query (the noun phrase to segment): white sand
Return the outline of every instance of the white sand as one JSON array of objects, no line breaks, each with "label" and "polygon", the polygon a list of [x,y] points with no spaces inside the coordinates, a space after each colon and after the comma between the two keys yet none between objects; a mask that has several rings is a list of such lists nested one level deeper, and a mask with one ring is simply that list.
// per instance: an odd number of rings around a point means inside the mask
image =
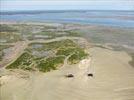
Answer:
[{"label": "white sand", "polygon": [[[46,73],[32,73],[30,74],[30,78],[26,79],[17,77],[14,75],[10,76],[10,75],[5,78],[1,77],[1,82],[5,82],[0,88],[1,99],[0,100],[134,100],[134,68],[129,65],[128,63],[131,59],[131,58],[127,53],[123,52],[118,52],[100,48],[91,48],[90,51],[92,55],[92,62],[90,62],[89,65],[91,64],[90,69],[85,63],[85,67],[79,67],[79,65],[68,66],[58,69],[60,70],[53,71]],[[67,78],[63,76],[67,74],[68,73],[72,73],[74,74],[74,78]],[[92,72],[94,75],[94,77],[87,77],[87,72]]]}]

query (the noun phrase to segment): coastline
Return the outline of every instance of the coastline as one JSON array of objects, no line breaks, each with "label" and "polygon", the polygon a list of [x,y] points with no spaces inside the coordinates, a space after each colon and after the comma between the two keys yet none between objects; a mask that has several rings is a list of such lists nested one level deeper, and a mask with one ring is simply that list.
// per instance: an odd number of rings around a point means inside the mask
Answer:
[{"label": "coastline", "polygon": [[[30,22],[26,21],[22,22],[23,21],[16,22],[18,21],[0,21],[0,24],[5,24],[9,25],[7,24],[12,25],[19,24],[34,25],[40,25],[51,26],[60,27],[64,27],[69,29],[70,28],[72,30],[77,30],[83,32],[84,28],[85,29],[93,30],[93,33],[95,29],[99,29],[101,32],[102,30],[107,32],[110,31],[108,32],[113,32],[113,33],[119,30],[120,33],[120,29],[122,33],[124,31],[128,32],[126,31],[130,32],[128,31],[132,32],[130,31],[134,32],[134,29],[130,28],[122,29],[124,28],[118,27],[107,26],[101,25],[87,25],[72,23],[61,23],[45,22],[38,22],[28,21]],[[103,49],[108,49],[110,48],[111,50],[118,51],[124,51],[128,53],[132,58],[133,59],[129,62],[132,66],[133,68],[134,64],[133,54],[134,52],[133,53],[134,48],[134,44],[131,48],[131,46],[116,44],[112,43],[102,43],[104,42],[100,43],[102,42],[98,43],[94,42],[94,39],[93,42],[91,37],[91,39],[87,37],[90,37],[90,35],[88,36],[86,36],[87,32],[86,35],[84,32],[84,35],[82,37],[89,41],[90,43],[96,47],[105,48]]]},{"label": "coastline", "polygon": [[[19,74],[14,74],[16,73],[20,73],[20,71],[15,71],[15,72],[11,74],[11,73],[0,78],[3,83],[2,87],[1,85],[2,93],[2,99],[5,100],[14,100],[14,98],[21,100],[25,99],[26,100],[36,100],[34,99],[43,100],[43,99],[56,100],[63,99],[65,100],[78,98],[80,99],[87,100],[90,98],[96,100],[113,100],[113,97],[115,100],[122,99],[132,99],[133,97],[133,93],[134,89],[133,85],[134,83],[133,79],[134,75],[133,69],[128,63],[131,59],[127,53],[118,51],[113,51],[96,47],[90,48],[90,52],[93,58],[92,57],[91,65],[89,71],[93,73],[95,77],[91,78],[87,76],[87,71],[78,67],[78,64],[62,68],[58,70],[53,71],[46,73],[38,73],[40,72],[25,74],[27,73]],[[64,75],[70,72],[74,74],[74,78],[65,78]],[[28,78],[23,78],[23,77],[27,77]]]},{"label": "coastline", "polygon": [[[108,34],[112,33],[116,35],[120,30],[119,31],[117,30],[107,29],[107,27],[101,27],[92,25],[86,26],[80,25],[74,24],[76,25],[70,24],[72,25],[65,24],[65,28],[68,28],[76,30],[81,29],[80,33],[81,32],[83,31],[84,37],[88,37],[86,38],[91,46],[88,51],[90,54],[92,58],[88,63],[81,64],[84,67],[79,67],[81,63],[76,64],[68,66],[62,67],[60,69],[45,73],[37,72],[27,72],[19,70],[9,71],[8,71],[4,69],[0,70],[0,77],[1,85],[0,83],[1,93],[0,98],[2,98],[2,100],[45,100],[43,99],[50,100],[60,100],[58,99],[65,100],[89,100],[89,98],[93,100],[106,100],[133,99],[134,97],[133,92],[134,94],[134,78],[133,80],[134,75],[134,71],[133,67],[129,64],[131,62],[132,66],[134,62],[134,60],[131,56],[127,49],[122,48],[118,47],[115,48],[105,42],[110,40],[107,40],[98,44],[98,40],[91,40],[95,38],[88,38],[90,33],[91,34],[88,30],[93,30],[91,32],[95,33],[94,29],[98,29],[96,33],[98,34],[95,36],[98,36],[99,32],[106,36],[112,36],[103,33],[110,32]],[[59,24],[57,23],[53,24],[47,23],[39,24],[41,23],[33,23],[34,25],[54,25],[58,27],[62,27],[63,24]],[[68,73],[72,73],[74,76],[74,78],[67,78],[64,76]],[[94,77],[89,77],[87,76],[88,72],[93,73]],[[84,34],[84,29],[87,29],[87,33]],[[86,65],[90,65],[88,69]],[[104,36],[103,38],[98,39],[103,40]],[[11,23],[5,23],[8,24],[13,24]],[[85,60],[90,60],[89,58]],[[32,23],[28,23],[28,24],[32,24]],[[117,32],[115,33],[112,32]]]}]

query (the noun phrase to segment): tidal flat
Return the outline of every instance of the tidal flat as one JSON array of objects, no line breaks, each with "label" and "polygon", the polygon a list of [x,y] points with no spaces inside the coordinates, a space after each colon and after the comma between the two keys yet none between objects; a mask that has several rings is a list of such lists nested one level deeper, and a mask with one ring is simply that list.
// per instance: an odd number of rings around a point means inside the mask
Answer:
[{"label": "tidal flat", "polygon": [[[2,22],[0,26],[0,45],[0,82],[0,99],[3,100],[57,100],[89,100],[90,97],[93,100],[134,100],[134,66],[133,68],[134,62],[134,41],[134,28],[118,28],[106,26],[96,25],[69,24],[57,23],[35,23],[31,22],[23,23],[12,22],[6,23]],[[8,54],[4,54],[4,50],[9,48],[12,50],[8,50]],[[73,74],[73,78],[64,77],[69,74]],[[93,74],[93,77],[89,77],[88,74]]]}]

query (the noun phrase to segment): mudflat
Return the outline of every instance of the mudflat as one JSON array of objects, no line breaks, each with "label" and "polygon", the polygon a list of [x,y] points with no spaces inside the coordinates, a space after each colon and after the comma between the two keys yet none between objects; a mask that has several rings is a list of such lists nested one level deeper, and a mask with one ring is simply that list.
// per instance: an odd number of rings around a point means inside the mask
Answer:
[{"label": "mudflat", "polygon": [[[46,73],[42,73],[38,72],[28,74],[29,78],[20,78],[20,76],[15,74],[11,74],[7,75],[1,77],[1,82],[5,83],[1,86],[1,99],[4,100],[57,100],[88,100],[90,99],[95,100],[132,100],[134,97],[134,85],[133,87],[134,81],[134,69],[128,63],[131,59],[131,57],[126,53],[122,51],[114,51],[102,48],[94,47],[89,50],[92,55],[92,60],[89,65],[90,65],[90,70],[88,70],[85,64],[81,67],[79,66],[81,63],[69,66],[64,66],[64,67],[57,70]],[[65,75],[70,72],[70,73],[73,73],[74,77],[72,78],[67,78],[63,75]],[[93,73],[94,77],[89,77],[86,75],[90,72]]]},{"label": "mudflat", "polygon": [[[2,30],[1,35],[1,56],[0,81],[0,99],[3,100],[91,100],[134,100],[134,78],[133,55],[133,35],[134,29],[124,29],[109,27],[91,25],[69,24],[53,24],[45,23],[41,24],[37,23],[27,23],[22,24],[14,23],[1,23]],[[51,66],[55,69],[55,65],[61,66],[54,70],[49,69],[42,72],[38,69],[36,65],[36,60],[41,65],[45,66],[46,64],[51,65],[51,57],[55,63]],[[71,59],[79,58],[77,63],[69,64],[68,59],[76,53]],[[60,61],[56,59],[55,60],[56,56],[63,58]],[[8,69],[6,69],[6,66],[12,64],[13,62],[14,64]],[[26,69],[23,68],[36,68],[36,70]],[[85,57],[84,51],[90,55]],[[65,77],[68,75],[72,75],[74,77]],[[25,56],[19,57],[24,53],[25,51]],[[92,73],[92,77],[87,75]],[[16,68],[11,69],[13,65]],[[76,51],[73,54],[72,50]],[[50,69],[52,67],[46,66]],[[80,54],[81,58],[77,55]],[[46,63],[47,59],[49,63]],[[20,63],[14,63],[16,61]],[[76,42],[78,44],[76,47]],[[16,60],[20,58],[21,60]],[[18,66],[14,65],[18,64]]]}]

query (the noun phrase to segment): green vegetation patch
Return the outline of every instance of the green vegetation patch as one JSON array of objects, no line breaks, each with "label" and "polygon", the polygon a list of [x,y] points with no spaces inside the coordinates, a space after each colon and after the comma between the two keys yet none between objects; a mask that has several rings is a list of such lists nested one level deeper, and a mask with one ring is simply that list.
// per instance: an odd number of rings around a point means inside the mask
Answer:
[{"label": "green vegetation patch", "polygon": [[68,62],[72,64],[77,63],[81,60],[87,57],[89,55],[84,51],[85,50],[81,48],[75,43],[72,43],[76,45],[70,45],[63,47],[59,48],[56,53],[56,55],[63,55],[67,57],[67,56],[71,55],[68,60]]},{"label": "green vegetation patch", "polygon": [[17,32],[18,30],[8,25],[4,24],[3,24],[1,25],[0,26],[0,32]]},{"label": "green vegetation patch", "polygon": [[[57,68],[63,64],[66,57],[70,56],[68,60],[69,63],[72,64],[76,63],[88,56],[87,55],[84,50],[85,49],[80,48],[78,44],[77,45],[74,41],[67,39],[66,40],[56,41],[48,43],[33,43],[29,44],[29,46],[21,56],[14,62],[8,66],[6,67],[9,68],[13,69],[17,68],[27,70],[38,70],[42,72],[47,72],[52,70],[56,70]],[[43,53],[47,54],[47,56],[37,56],[41,54],[36,55],[32,53],[36,51],[38,51],[35,53],[42,53],[42,55],[44,54]],[[51,53],[49,53],[49,51],[54,51]],[[53,53],[55,54],[52,54]]]},{"label": "green vegetation patch", "polygon": [[50,71],[51,70],[56,70],[56,69],[59,65],[63,64],[65,57],[63,56],[58,56],[56,57],[51,57],[44,60],[39,61],[37,67],[38,69],[39,67],[39,71],[46,72]]},{"label": "green vegetation patch", "polygon": [[76,52],[77,49],[74,47],[71,47],[67,48],[61,48],[57,51],[56,55],[63,55],[67,56],[75,52]]},{"label": "green vegetation patch", "polygon": [[18,68],[23,69],[27,69],[27,67],[31,65],[33,60],[33,56],[26,52],[24,52],[18,59],[8,66],[5,68],[10,69],[17,69]]},{"label": "green vegetation patch", "polygon": [[69,30],[71,31],[64,31],[68,34],[65,35],[69,36],[80,37],[82,36],[81,32],[73,30]]},{"label": "green vegetation patch", "polygon": [[89,55],[82,50],[80,49],[77,51],[69,57],[68,62],[72,64],[78,63],[79,61],[87,57]]},{"label": "green vegetation patch", "polygon": [[20,35],[13,32],[0,32],[0,40],[3,40],[7,42],[16,42],[22,40],[21,36]]},{"label": "green vegetation patch", "polygon": [[56,36],[55,32],[48,31],[44,31],[37,34],[43,35],[52,36],[52,37],[56,37]]}]

